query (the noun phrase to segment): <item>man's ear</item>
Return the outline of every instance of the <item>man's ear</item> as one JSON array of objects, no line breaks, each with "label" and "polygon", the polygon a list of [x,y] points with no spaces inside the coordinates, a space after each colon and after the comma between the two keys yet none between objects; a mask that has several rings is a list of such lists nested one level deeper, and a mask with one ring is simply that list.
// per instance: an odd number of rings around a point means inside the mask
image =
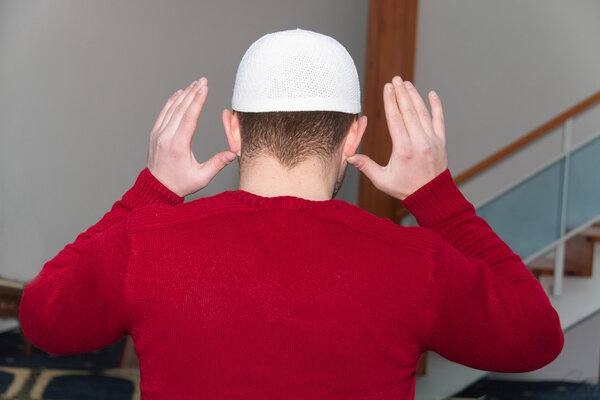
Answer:
[{"label": "man's ear", "polygon": [[364,133],[367,126],[367,117],[362,115],[359,119],[353,122],[348,132],[343,144],[343,160],[355,154],[359,146]]},{"label": "man's ear", "polygon": [[226,135],[229,145],[229,150],[234,153],[239,157],[241,154],[241,137],[239,124],[239,120],[237,114],[232,114],[230,110],[225,109],[222,114],[222,120]]}]

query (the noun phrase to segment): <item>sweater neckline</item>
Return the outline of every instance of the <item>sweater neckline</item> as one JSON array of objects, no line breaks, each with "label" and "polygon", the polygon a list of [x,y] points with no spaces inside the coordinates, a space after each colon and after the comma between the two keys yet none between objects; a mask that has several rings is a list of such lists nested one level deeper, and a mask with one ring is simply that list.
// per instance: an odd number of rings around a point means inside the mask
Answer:
[{"label": "sweater neckline", "polygon": [[229,196],[252,207],[262,209],[299,209],[317,211],[333,210],[348,205],[345,201],[332,199],[330,200],[312,200],[291,196],[265,197],[241,190],[223,192],[223,195]]}]

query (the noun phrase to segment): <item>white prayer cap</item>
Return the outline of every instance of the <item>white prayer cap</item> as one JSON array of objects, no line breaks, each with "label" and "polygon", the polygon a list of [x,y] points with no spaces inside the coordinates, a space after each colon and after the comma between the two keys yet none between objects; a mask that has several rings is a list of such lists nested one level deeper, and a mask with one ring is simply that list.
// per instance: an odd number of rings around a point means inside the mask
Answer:
[{"label": "white prayer cap", "polygon": [[246,52],[239,65],[233,92],[232,107],[235,111],[246,112],[298,111],[337,111],[346,113],[357,114],[361,112],[359,79],[355,65],[349,53],[339,42],[329,36],[305,30],[297,29],[267,34],[252,44]]}]

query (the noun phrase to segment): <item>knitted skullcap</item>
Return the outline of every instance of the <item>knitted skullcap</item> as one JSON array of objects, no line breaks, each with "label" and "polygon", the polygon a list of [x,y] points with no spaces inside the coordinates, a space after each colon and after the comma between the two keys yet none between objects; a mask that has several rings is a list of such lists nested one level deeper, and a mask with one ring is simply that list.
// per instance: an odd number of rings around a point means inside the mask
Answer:
[{"label": "knitted skullcap", "polygon": [[361,111],[359,79],[355,65],[349,53],[339,42],[329,36],[305,30],[297,29],[267,34],[252,44],[243,56],[237,71],[231,107],[236,111],[247,112],[297,111],[337,111],[346,113],[357,114]]}]

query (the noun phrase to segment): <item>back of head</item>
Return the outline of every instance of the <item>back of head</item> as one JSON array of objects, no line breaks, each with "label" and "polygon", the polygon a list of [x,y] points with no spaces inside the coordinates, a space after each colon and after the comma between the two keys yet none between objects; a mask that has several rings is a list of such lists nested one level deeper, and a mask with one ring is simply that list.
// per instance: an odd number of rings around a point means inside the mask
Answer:
[{"label": "back of head", "polygon": [[333,38],[314,32],[298,29],[267,34],[253,43],[242,58],[237,72],[232,101],[232,107],[239,117],[242,140],[242,160],[259,155],[275,157],[283,165],[290,168],[312,156],[330,157],[341,142],[360,109],[360,90],[358,76],[353,60],[344,47]]}]

